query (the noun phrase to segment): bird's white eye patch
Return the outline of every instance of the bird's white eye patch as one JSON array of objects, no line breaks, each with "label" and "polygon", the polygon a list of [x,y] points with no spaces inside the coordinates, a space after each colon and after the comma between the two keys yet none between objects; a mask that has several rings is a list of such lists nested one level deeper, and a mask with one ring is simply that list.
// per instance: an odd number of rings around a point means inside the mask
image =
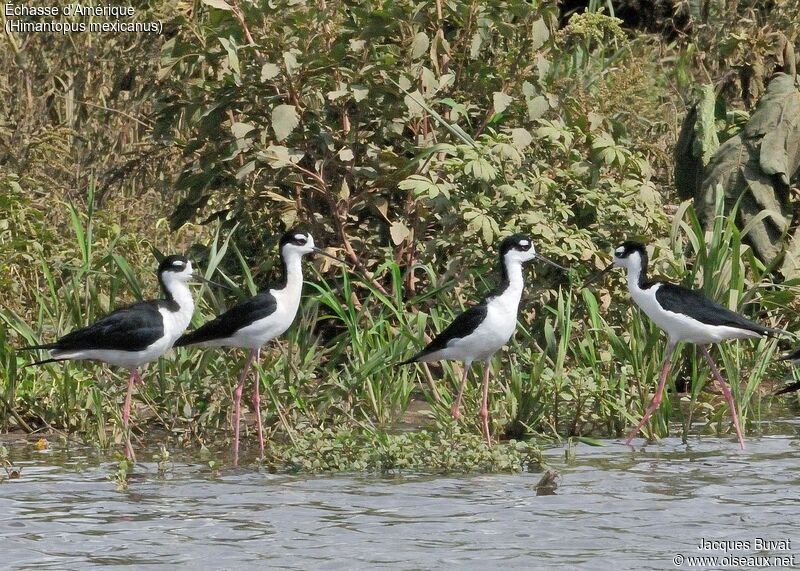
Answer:
[{"label": "bird's white eye patch", "polygon": [[625,250],[625,248],[621,246],[615,250],[615,255],[618,256],[622,256]]},{"label": "bird's white eye patch", "polygon": [[302,234],[298,234],[294,235],[294,240],[300,242],[305,242],[306,240],[306,236]]},{"label": "bird's white eye patch", "polygon": [[180,267],[184,265],[184,262],[183,262],[179,260],[175,260],[177,261],[173,261],[172,266],[176,267]]},{"label": "bird's white eye patch", "polygon": [[530,245],[530,242],[527,240],[520,240],[519,244],[524,247],[526,247]]}]

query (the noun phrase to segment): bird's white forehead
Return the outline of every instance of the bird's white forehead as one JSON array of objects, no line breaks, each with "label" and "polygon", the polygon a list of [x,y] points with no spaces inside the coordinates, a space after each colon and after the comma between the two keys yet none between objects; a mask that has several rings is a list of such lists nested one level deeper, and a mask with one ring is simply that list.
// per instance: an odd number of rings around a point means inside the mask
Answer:
[{"label": "bird's white forehead", "polygon": [[621,247],[616,248],[615,253],[616,255],[620,256],[624,253],[625,249],[623,246],[619,246]]},{"label": "bird's white forehead", "polygon": [[306,236],[303,234],[299,234],[299,233],[294,235],[294,239],[297,240],[302,240],[306,239]]},{"label": "bird's white forehead", "polygon": [[519,244],[522,246],[526,246],[530,245],[530,241],[525,239],[521,240],[520,239]]},{"label": "bird's white forehead", "polygon": [[184,262],[180,260],[176,260],[172,262],[172,266],[176,266],[175,267],[184,265]]}]

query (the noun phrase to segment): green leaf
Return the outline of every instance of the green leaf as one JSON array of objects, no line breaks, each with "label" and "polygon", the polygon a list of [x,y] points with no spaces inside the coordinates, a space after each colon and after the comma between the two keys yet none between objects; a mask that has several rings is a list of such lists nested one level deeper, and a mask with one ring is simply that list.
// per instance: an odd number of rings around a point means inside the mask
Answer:
[{"label": "green leaf", "polygon": [[484,158],[480,157],[467,163],[464,170],[466,174],[471,175],[480,180],[487,181],[492,181],[496,176],[497,172],[494,166],[487,160]]},{"label": "green leaf", "polygon": [[255,167],[255,161],[251,160],[243,166],[236,172],[235,176],[237,180],[241,180],[245,178],[254,171]]},{"label": "green leaf", "polygon": [[512,139],[514,145],[517,149],[521,150],[527,147],[532,142],[533,138],[529,131],[525,129],[521,128],[516,128],[511,131]]},{"label": "green leaf", "polygon": [[267,62],[262,66],[260,80],[264,82],[274,78],[279,74],[280,68],[276,64]]},{"label": "green leaf", "polygon": [[355,102],[359,102],[367,98],[369,93],[369,89],[365,86],[359,85],[351,85],[350,88],[353,94],[353,98]]},{"label": "green leaf", "polygon": [[236,75],[240,75],[240,67],[236,44],[231,40],[224,38],[218,38],[223,47],[226,51],[228,55],[228,62],[231,69]]},{"label": "green leaf", "polygon": [[392,240],[395,245],[399,245],[401,243],[410,236],[410,229],[403,223],[398,221],[393,223],[390,228],[390,233]]},{"label": "green leaf", "polygon": [[231,125],[231,131],[236,139],[241,139],[245,137],[248,133],[255,129],[254,125],[238,122],[236,122]]},{"label": "green leaf", "polygon": [[289,75],[294,75],[295,71],[300,67],[296,57],[296,53],[301,53],[296,50],[290,50],[283,53],[284,64]]},{"label": "green leaf", "polygon": [[283,104],[275,107],[272,112],[272,126],[278,141],[282,141],[288,137],[291,133],[299,124],[299,117],[294,106]]},{"label": "green leaf", "polygon": [[227,11],[231,11],[232,7],[224,0],[202,0],[204,4],[214,8]]},{"label": "green leaf", "polygon": [[427,35],[423,32],[418,32],[415,36],[412,45],[412,51],[411,55],[412,59],[417,59],[426,53],[430,45],[430,41]]},{"label": "green leaf", "polygon": [[493,97],[493,105],[495,113],[502,113],[510,104],[514,100],[511,96],[503,92],[494,92]]},{"label": "green leaf", "polygon": [[278,145],[270,145],[264,152],[259,153],[258,157],[275,169],[286,167],[299,162],[305,154],[297,149],[290,149],[284,146]]},{"label": "green leaf", "polygon": [[483,40],[482,36],[480,32],[475,32],[471,39],[470,46],[470,59],[477,59],[478,55],[479,55]]},{"label": "green leaf", "polygon": [[539,19],[533,23],[531,30],[530,36],[532,44],[530,49],[537,50],[550,38],[550,31],[543,19]]},{"label": "green leaf", "polygon": [[541,117],[549,108],[549,104],[546,98],[540,95],[527,101],[528,115],[529,120],[533,121]]}]

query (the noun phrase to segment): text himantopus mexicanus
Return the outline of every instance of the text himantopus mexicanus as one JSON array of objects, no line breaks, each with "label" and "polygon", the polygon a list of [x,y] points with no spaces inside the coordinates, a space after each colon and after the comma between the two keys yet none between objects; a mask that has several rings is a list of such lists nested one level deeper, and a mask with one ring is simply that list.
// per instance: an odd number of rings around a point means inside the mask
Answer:
[{"label": "text himantopus mexicanus", "polygon": [[193,272],[191,261],[183,256],[171,255],[162,260],[157,272],[160,285],[164,295],[162,299],[143,301],[114,311],[91,325],[71,332],[52,343],[26,347],[21,350],[43,349],[50,352],[52,358],[31,363],[33,365],[69,360],[94,360],[129,369],[128,385],[122,416],[126,434],[126,456],[133,461],[134,455],[130,441],[129,420],[134,382],[142,382],[138,368],[147,363],[156,360],[170,349],[189,324],[194,310],[194,301],[186,283],[193,279],[208,281]]},{"label": "text himantopus mexicanus", "polygon": [[522,263],[537,259],[564,270],[564,268],[537,253],[529,236],[516,234],[504,239],[500,245],[499,266],[501,277],[499,285],[488,294],[482,302],[469,308],[461,314],[423,349],[409,359],[398,364],[402,365],[417,362],[431,362],[443,360],[455,360],[464,362],[464,368],[457,396],[452,408],[452,417],[460,418],[460,406],[468,374],[473,361],[481,359],[485,363],[482,390],[482,402],[480,413],[482,428],[487,444],[491,445],[488,417],[488,395],[491,357],[512,337],[516,327],[518,308],[524,284],[522,272]]},{"label": "text himantopus mexicanus", "polygon": [[744,450],[744,442],[732,393],[710,356],[707,345],[733,339],[758,338],[786,332],[758,324],[709,299],[701,292],[667,282],[647,280],[648,258],[645,245],[634,241],[625,241],[614,250],[612,264],[585,282],[586,286],[616,266],[627,269],[628,289],[634,301],[654,323],[668,334],[668,342],[666,355],[655,395],[636,428],[627,436],[626,444],[634,438],[661,402],[675,347],[679,342],[693,343],[699,346],[729,406],[740,446]]},{"label": "text himantopus mexicanus", "polygon": [[[239,303],[213,320],[184,335],[176,342],[175,346],[230,347],[250,349],[234,392],[234,429],[233,462],[238,465],[240,410],[242,392],[251,364],[259,358],[261,346],[285,332],[294,320],[300,304],[303,281],[301,260],[304,255],[314,252],[336,259],[315,246],[312,236],[307,232],[295,229],[284,234],[280,240],[279,247],[283,270],[281,282]],[[261,456],[264,457],[264,443],[260,407],[259,379],[256,379],[253,396],[253,401],[258,427],[258,434]]]}]

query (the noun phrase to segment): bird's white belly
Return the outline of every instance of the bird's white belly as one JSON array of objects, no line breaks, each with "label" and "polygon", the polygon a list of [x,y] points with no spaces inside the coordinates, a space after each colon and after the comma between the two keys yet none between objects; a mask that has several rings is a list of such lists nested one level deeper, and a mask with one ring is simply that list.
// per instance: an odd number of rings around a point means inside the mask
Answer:
[{"label": "bird's white belly", "polygon": [[731,339],[756,338],[762,336],[755,332],[734,327],[708,325],[681,313],[667,311],[658,304],[656,298],[656,292],[660,285],[655,285],[645,290],[640,290],[632,293],[633,300],[657,326],[666,332],[672,342],[686,342],[698,344],[709,344]]},{"label": "bird's white belly", "polygon": [[144,349],[137,351],[129,351],[106,349],[97,349],[66,352],[52,351],[52,357],[68,359],[80,359],[93,360],[105,362],[111,365],[126,368],[136,368],[142,365],[157,359],[165,353],[171,347],[175,340],[163,337]]},{"label": "bird's white belly", "polygon": [[447,347],[439,353],[441,358],[465,361],[486,360],[507,343],[513,334],[516,327],[516,312],[509,314],[504,311],[500,311],[490,306],[485,319],[472,333],[465,337],[454,339],[448,343]]},{"label": "bird's white belly", "polygon": [[223,344],[227,346],[241,347],[254,349],[258,349],[266,343],[282,334],[289,328],[293,321],[297,311],[297,307],[285,307],[282,310],[280,303],[275,312],[262,319],[256,321],[247,326],[240,329]]}]

